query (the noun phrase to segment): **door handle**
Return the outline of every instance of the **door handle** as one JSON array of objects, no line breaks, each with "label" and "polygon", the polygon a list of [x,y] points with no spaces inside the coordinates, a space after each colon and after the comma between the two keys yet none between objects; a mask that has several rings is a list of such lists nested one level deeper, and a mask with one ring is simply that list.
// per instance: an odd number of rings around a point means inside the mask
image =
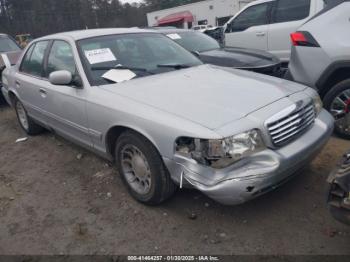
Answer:
[{"label": "door handle", "polygon": [[47,93],[45,89],[41,88],[40,87],[39,91],[42,97],[46,97]]},{"label": "door handle", "polygon": [[266,35],[266,33],[264,32],[258,32],[257,31],[256,36],[261,37]]},{"label": "door handle", "polygon": [[21,85],[19,81],[17,79],[15,82],[16,87],[18,87],[18,89]]}]

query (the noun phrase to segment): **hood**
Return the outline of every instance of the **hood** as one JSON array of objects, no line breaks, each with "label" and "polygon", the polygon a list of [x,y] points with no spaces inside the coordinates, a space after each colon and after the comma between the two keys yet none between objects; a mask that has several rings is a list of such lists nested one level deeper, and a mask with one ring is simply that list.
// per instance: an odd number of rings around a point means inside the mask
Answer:
[{"label": "hood", "polygon": [[238,70],[210,65],[202,65],[196,67],[135,79],[124,83],[99,86],[105,90],[117,94],[183,118],[208,128],[214,130],[224,125],[241,118],[274,102],[292,94],[303,90],[307,87],[280,79],[267,76],[246,71]]},{"label": "hood", "polygon": [[199,55],[199,57],[204,63],[208,63],[221,66],[239,68],[246,68],[267,67],[276,64],[280,63],[278,58],[264,51],[250,49],[234,48],[221,48],[223,49],[218,49],[202,52]]}]

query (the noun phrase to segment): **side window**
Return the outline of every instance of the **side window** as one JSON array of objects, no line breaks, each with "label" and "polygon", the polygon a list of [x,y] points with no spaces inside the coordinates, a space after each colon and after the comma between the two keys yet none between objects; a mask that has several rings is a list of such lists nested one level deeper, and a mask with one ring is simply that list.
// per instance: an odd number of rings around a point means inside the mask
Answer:
[{"label": "side window", "polygon": [[229,24],[227,32],[237,32],[244,31],[249,28],[255,26],[263,25],[268,24],[268,18],[269,4],[268,3],[264,4],[261,4],[249,7],[244,11]]},{"label": "side window", "polygon": [[35,44],[33,44],[33,46],[32,44],[26,53],[22,61],[22,63],[20,69],[21,72],[29,73],[30,67],[30,61],[31,55],[35,46]]},{"label": "side window", "polygon": [[55,71],[64,70],[66,70],[72,73],[72,75],[75,75],[76,71],[75,61],[74,58],[72,50],[70,44],[64,41],[56,40],[53,44],[48,58],[47,73],[47,77],[51,73]]},{"label": "side window", "polygon": [[276,5],[273,16],[273,23],[278,23],[291,21],[295,21],[304,19],[308,17],[310,13],[310,4],[311,0],[280,0],[276,2]]},{"label": "side window", "polygon": [[24,58],[21,66],[20,71],[34,76],[38,76],[41,77],[43,73],[43,63],[46,50],[46,49],[48,45],[48,41],[41,41],[43,42],[38,42],[30,48],[26,54],[25,58]]}]

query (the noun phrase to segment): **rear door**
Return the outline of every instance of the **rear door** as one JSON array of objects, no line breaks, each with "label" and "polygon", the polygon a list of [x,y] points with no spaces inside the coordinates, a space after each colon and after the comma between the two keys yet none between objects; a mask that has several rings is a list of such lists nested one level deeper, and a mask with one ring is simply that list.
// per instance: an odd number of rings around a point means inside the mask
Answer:
[{"label": "rear door", "polygon": [[315,3],[317,1],[305,0],[276,0],[272,9],[271,22],[269,26],[268,32],[268,51],[278,57],[283,61],[288,62],[290,58],[291,48],[290,34],[294,32],[305,22],[313,15],[315,14],[314,9],[316,8]]},{"label": "rear door", "polygon": [[268,27],[271,2],[267,2],[265,3],[259,4],[251,6],[242,11],[239,15],[234,18],[227,24],[225,32],[225,45],[229,47],[237,47],[258,49],[263,50],[267,50],[268,46]]},{"label": "rear door", "polygon": [[29,115],[35,119],[43,124],[47,123],[46,113],[44,107],[46,97],[43,91],[47,85],[47,81],[44,80],[44,58],[48,48],[49,41],[41,41],[33,44],[31,46],[26,53],[23,59],[18,72],[16,74],[15,87],[21,101],[24,105]]}]

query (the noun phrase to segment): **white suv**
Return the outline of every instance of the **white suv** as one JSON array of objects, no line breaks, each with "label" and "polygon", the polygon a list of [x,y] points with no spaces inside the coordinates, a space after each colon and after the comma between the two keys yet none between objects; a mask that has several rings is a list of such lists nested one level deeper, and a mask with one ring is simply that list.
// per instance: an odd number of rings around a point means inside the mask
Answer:
[{"label": "white suv", "polygon": [[259,0],[251,3],[227,22],[225,26],[225,45],[231,47],[240,47],[258,49],[268,51],[280,58],[284,62],[289,62],[291,50],[290,34],[294,32],[305,22],[325,7],[323,0]]}]

